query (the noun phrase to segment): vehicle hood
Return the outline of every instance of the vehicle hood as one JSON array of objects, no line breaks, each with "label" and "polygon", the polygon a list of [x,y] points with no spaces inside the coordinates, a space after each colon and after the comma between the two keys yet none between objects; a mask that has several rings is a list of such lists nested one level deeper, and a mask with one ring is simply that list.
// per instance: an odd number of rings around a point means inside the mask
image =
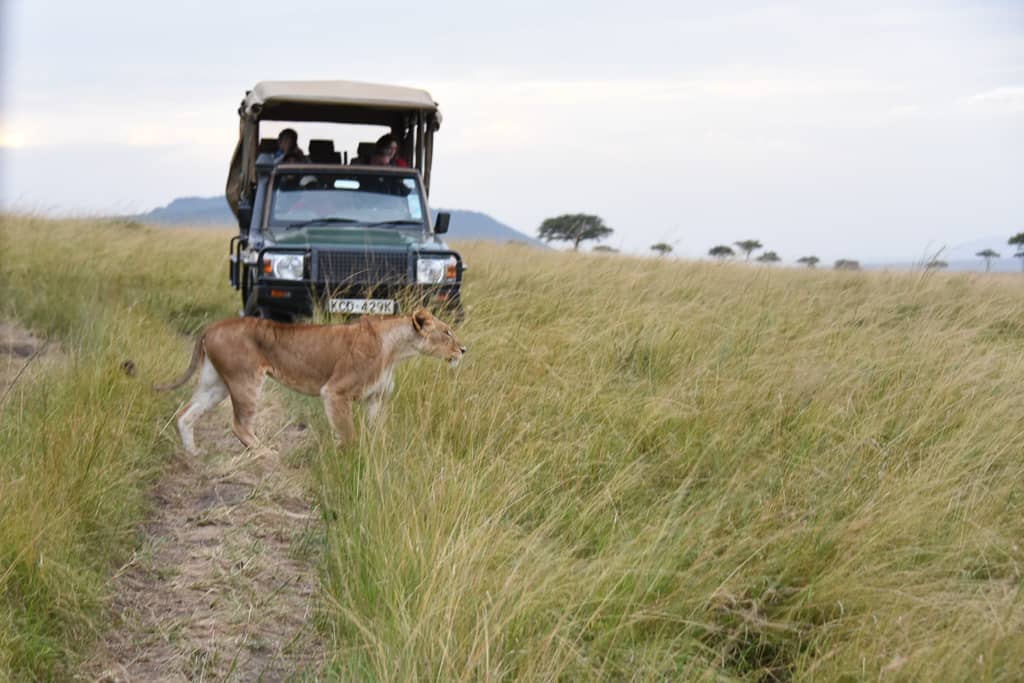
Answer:
[{"label": "vehicle hood", "polygon": [[286,247],[305,247],[319,249],[364,247],[365,248],[398,249],[406,250],[424,245],[422,233],[401,230],[393,228],[388,229],[332,226],[313,226],[305,228],[290,230],[274,230],[273,235],[274,245]]}]

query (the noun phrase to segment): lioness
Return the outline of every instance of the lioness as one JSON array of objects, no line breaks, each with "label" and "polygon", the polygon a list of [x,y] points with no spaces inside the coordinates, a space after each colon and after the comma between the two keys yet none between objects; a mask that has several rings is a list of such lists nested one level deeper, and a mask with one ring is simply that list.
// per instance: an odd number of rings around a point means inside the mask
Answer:
[{"label": "lioness", "polygon": [[158,391],[168,391],[183,385],[202,363],[199,380],[191,400],[177,413],[177,426],[187,453],[197,455],[193,431],[196,420],[230,395],[234,414],[233,432],[247,448],[260,445],[252,427],[263,380],[267,375],[296,391],[322,397],[329,422],[342,444],[352,437],[352,401],[366,400],[369,419],[377,419],[384,400],[394,388],[393,371],[398,362],[419,354],[434,356],[456,366],[467,349],[457,339],[449,326],[423,308],[410,315],[387,318],[363,318],[346,325],[292,325],[251,318],[225,320],[209,325],[196,341],[190,366],[182,377],[168,384],[153,387]]}]

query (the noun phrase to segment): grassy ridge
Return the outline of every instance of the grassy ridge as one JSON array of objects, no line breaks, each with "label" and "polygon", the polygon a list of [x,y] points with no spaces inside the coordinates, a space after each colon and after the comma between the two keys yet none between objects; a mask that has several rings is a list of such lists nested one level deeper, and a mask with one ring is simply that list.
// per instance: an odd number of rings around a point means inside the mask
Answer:
[{"label": "grassy ridge", "polygon": [[[471,353],[458,371],[421,359],[402,369],[387,428],[342,451],[333,446],[317,403],[295,399],[322,439],[309,455],[326,521],[323,622],[334,650],[333,669],[342,679],[690,679],[706,673],[722,679],[838,679],[1011,680],[1021,677],[1024,632],[1020,597],[1023,525],[1020,395],[1024,375],[1024,281],[1007,276],[814,272],[537,252],[512,246],[467,245],[469,317],[459,332]],[[64,342],[68,362],[14,391],[0,417],[0,676],[53,678],[99,627],[104,580],[131,549],[147,483],[176,444],[164,427],[179,398],[150,394],[148,381],[175,375],[187,362],[187,333],[238,308],[224,275],[225,236],[82,221],[59,222],[4,218],[4,313]],[[141,377],[128,379],[117,368],[126,357],[136,361]]]},{"label": "grassy ridge", "polygon": [[[64,679],[74,658],[104,626],[102,608],[106,581],[137,541],[135,527],[145,513],[145,489],[174,445],[165,427],[178,398],[154,395],[149,389],[150,381],[179,373],[184,363],[182,332],[191,332],[212,316],[230,315],[230,299],[223,285],[224,236],[180,231],[168,240],[154,239],[155,231],[134,225],[85,221],[49,221],[4,215],[1,224],[4,260],[0,282],[2,318],[16,321],[61,344],[63,358],[15,387],[0,410],[0,616],[0,680]],[[137,365],[139,377],[129,378],[119,367],[128,358]]]}]

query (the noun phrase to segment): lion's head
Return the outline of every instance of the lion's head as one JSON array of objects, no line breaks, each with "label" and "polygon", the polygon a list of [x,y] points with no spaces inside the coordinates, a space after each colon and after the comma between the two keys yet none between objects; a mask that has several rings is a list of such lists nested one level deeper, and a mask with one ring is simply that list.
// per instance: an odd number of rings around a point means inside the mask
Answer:
[{"label": "lion's head", "polygon": [[412,325],[417,334],[415,345],[419,352],[447,361],[453,367],[457,366],[467,350],[456,337],[450,326],[425,309],[421,307],[412,314]]}]

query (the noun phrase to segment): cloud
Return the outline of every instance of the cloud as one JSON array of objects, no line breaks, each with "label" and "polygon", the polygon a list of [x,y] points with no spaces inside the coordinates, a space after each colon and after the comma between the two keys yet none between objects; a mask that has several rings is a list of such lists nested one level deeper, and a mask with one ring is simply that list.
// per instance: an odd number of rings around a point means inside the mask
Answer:
[{"label": "cloud", "polygon": [[994,88],[971,96],[966,99],[968,105],[986,111],[1004,113],[1011,113],[1024,112],[1024,86],[1007,86]]}]

